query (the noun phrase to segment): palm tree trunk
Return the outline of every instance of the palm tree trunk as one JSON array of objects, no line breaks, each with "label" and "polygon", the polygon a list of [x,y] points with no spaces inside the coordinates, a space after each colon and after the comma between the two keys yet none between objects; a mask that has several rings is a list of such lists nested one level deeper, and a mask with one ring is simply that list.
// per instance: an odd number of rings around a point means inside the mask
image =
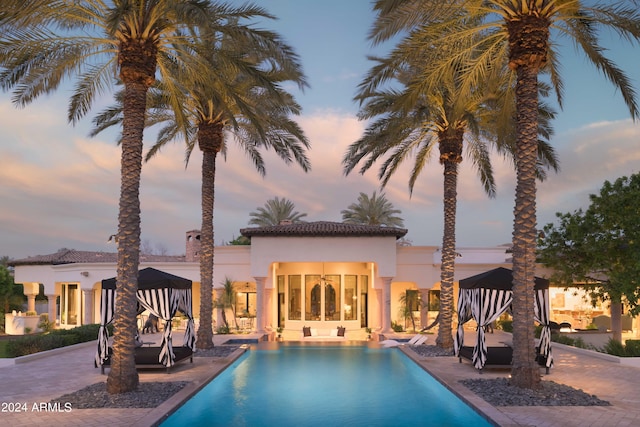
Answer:
[{"label": "palm tree trunk", "polygon": [[215,173],[216,152],[203,151],[202,172],[202,183],[201,202],[202,214],[201,237],[200,268],[201,283],[200,318],[200,325],[197,334],[198,349],[209,349],[214,346],[213,341],[212,321],[213,303],[212,299],[213,283],[214,241],[213,213],[214,207]]},{"label": "palm tree trunk", "polygon": [[136,390],[139,380],[134,358],[135,346],[134,341],[137,330],[136,318],[137,312],[136,296],[139,261],[140,235],[140,208],[139,193],[142,164],[143,134],[145,120],[147,84],[135,81],[126,83],[123,110],[124,116],[122,137],[121,190],[119,206],[119,222],[117,239],[118,249],[116,303],[113,323],[114,327],[113,352],[110,371],[107,380],[107,389],[109,393],[121,393]]},{"label": "palm tree trunk", "polygon": [[[436,339],[436,343],[439,347],[449,350],[453,349],[452,323],[453,313],[453,292],[455,265],[456,249],[455,245],[456,239],[455,233],[456,223],[457,183],[458,167],[458,162],[446,160],[443,162],[444,168],[444,195],[443,199],[444,209],[444,226],[442,252],[441,267],[440,319],[438,334]],[[463,141],[460,137],[460,145]]]},{"label": "palm tree trunk", "polygon": [[536,180],[538,109],[538,87],[537,68],[532,66],[518,66],[517,73],[516,98],[517,102],[517,133],[518,137],[516,153],[517,181],[514,215],[513,250],[513,339],[514,348],[511,383],[517,386],[534,389],[540,387],[540,377],[539,368],[535,361],[534,308],[534,286],[536,262]]},{"label": "palm tree trunk", "polygon": [[216,160],[217,154],[222,147],[223,139],[223,126],[218,123],[200,123],[198,130],[198,141],[200,149],[203,153],[201,203],[202,214],[201,237],[200,268],[201,281],[200,318],[200,323],[197,333],[198,349],[209,349],[214,346],[212,324],[213,302],[213,279],[214,257],[214,227],[213,220],[214,216]]}]

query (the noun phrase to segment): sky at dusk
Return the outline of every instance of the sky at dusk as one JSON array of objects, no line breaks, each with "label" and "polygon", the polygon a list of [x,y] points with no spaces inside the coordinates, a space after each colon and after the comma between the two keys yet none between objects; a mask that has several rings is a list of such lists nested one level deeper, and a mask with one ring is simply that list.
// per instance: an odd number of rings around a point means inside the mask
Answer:
[{"label": "sky at dusk", "polygon": [[[356,118],[358,106],[353,100],[357,86],[371,65],[365,56],[382,53],[392,45],[373,47],[366,38],[374,18],[369,1],[322,0],[257,0],[279,19],[258,24],[278,32],[299,53],[310,87],[303,92],[293,91],[304,112],[297,119],[311,142],[311,172],[305,173],[295,165],[287,166],[272,154],[265,154],[267,173],[263,179],[255,170],[250,160],[230,142],[226,161],[220,157],[217,164],[214,228],[217,245],[237,237],[240,229],[248,226],[249,213],[275,196],[290,198],[309,221],[342,221],[340,212],[357,199],[359,193],[378,190],[377,165],[364,175],[343,175],[341,161],[348,145],[358,139],[367,125]],[[91,116],[112,103],[110,93],[99,98],[91,113],[74,127],[66,122],[66,114],[70,91],[68,86],[21,109],[12,106],[10,94],[0,94],[0,256],[6,255],[14,259],[54,252],[63,247],[84,250],[115,252],[107,237],[116,233],[120,184],[120,150],[116,143],[116,131],[89,138]],[[553,39],[560,46],[564,85],[563,110],[557,115],[553,140],[562,168],[538,186],[538,227],[554,220],[556,212],[568,212],[588,205],[588,195],[598,192],[604,181],[638,172],[640,164],[640,124],[633,123],[619,93],[576,51],[567,39]],[[185,231],[200,228],[200,154],[195,151],[185,169],[183,143],[175,142],[143,166],[141,187],[142,239],[150,247],[177,255],[185,253]],[[487,199],[475,172],[462,162],[458,184],[457,247],[480,247],[507,244],[511,241],[515,179],[512,163],[494,155],[493,162],[498,191],[496,199]],[[387,197],[401,212],[412,244],[440,246],[442,239],[442,168],[434,156],[409,196],[407,164],[383,189]],[[610,50],[608,54],[626,73],[640,90],[640,48],[619,41],[615,35],[603,33],[603,45]],[[150,134],[145,137],[145,148],[149,148],[155,137]]]}]

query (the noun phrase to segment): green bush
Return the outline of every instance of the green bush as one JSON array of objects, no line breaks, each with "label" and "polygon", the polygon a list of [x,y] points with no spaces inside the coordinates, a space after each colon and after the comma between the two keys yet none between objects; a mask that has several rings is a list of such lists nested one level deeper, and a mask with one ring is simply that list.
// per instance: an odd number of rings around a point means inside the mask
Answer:
[{"label": "green bush", "polygon": [[626,354],[630,357],[640,357],[640,340],[626,340],[625,345],[626,343],[625,348]]},{"label": "green bush", "polygon": [[[45,334],[21,337],[7,342],[6,349],[7,357],[17,357],[58,348],[89,341],[96,340],[98,335],[99,325],[93,324],[91,325],[85,325],[71,329],[66,330],[62,329],[55,330]],[[113,327],[109,325],[109,330],[110,336],[113,332]]]},{"label": "green bush", "polygon": [[608,354],[617,356],[622,357],[626,356],[625,346],[619,341],[611,338],[606,344],[603,348],[602,351]]},{"label": "green bush", "polygon": [[40,320],[38,324],[38,328],[43,332],[47,333],[53,330],[54,325],[53,322],[50,322],[47,313],[44,313],[40,315]]},{"label": "green bush", "polygon": [[402,325],[401,325],[394,321],[393,320],[391,326],[394,332],[403,332],[404,328],[403,329]]},{"label": "green bush", "polygon": [[216,333],[219,334],[230,334],[230,328],[227,326],[220,326],[216,329]]},{"label": "green bush", "polygon": [[498,323],[498,328],[499,328],[506,332],[513,332],[513,321],[511,320],[499,320]]},{"label": "green bush", "polygon": [[536,338],[540,338],[541,332],[543,328],[543,326],[541,325],[536,325],[535,328],[534,333]]},{"label": "green bush", "polygon": [[575,339],[565,335],[559,334],[552,334],[551,340],[554,342],[584,349],[590,349],[590,346],[584,342],[584,340],[580,337],[575,338]]}]

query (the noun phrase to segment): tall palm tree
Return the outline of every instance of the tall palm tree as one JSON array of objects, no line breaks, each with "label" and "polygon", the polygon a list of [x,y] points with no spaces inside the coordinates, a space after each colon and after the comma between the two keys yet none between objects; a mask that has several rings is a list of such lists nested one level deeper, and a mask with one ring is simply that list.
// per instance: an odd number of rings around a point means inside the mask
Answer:
[{"label": "tall palm tree", "polygon": [[372,225],[382,225],[390,227],[404,227],[403,219],[396,215],[401,213],[401,210],[395,209],[392,203],[388,201],[384,193],[377,196],[375,190],[370,199],[367,194],[360,192],[357,203],[350,204],[346,209],[341,211],[342,218],[345,223]]},{"label": "tall palm tree", "polygon": [[[357,98],[364,104],[359,115],[361,119],[379,118],[368,126],[363,137],[351,145],[344,157],[345,173],[350,173],[360,161],[367,158],[359,172],[364,173],[379,159],[386,157],[379,172],[383,187],[404,161],[415,155],[415,162],[410,175],[409,188],[411,193],[418,178],[436,147],[439,149],[439,162],[443,165],[444,183],[444,227],[442,247],[440,325],[436,342],[441,347],[450,351],[453,347],[452,327],[453,313],[453,287],[455,268],[455,234],[458,166],[461,162],[464,147],[478,172],[485,191],[490,197],[496,193],[489,157],[487,142],[493,142],[500,152],[509,153],[511,146],[513,129],[510,125],[514,107],[510,97],[511,82],[501,74],[494,75],[495,79],[467,96],[459,96],[460,90],[455,72],[442,79],[441,86],[429,93],[420,93],[421,89],[415,80],[424,59],[416,56],[411,64],[396,59],[406,54],[401,43],[386,59],[377,59],[378,63],[362,82]],[[557,167],[556,160],[546,141],[540,141],[540,165]],[[381,90],[377,87],[391,79],[395,84],[393,89]],[[552,130],[548,126],[541,128],[541,135],[548,136]],[[540,167],[539,176],[544,178],[544,170]],[[442,54],[442,49],[434,54]]]},{"label": "tall palm tree", "polygon": [[292,223],[303,222],[302,218],[307,216],[308,214],[296,212],[294,203],[288,199],[284,198],[280,199],[276,196],[276,197],[267,201],[263,207],[259,207],[253,212],[249,214],[251,218],[249,222],[250,225],[256,225],[261,227],[266,226],[278,225],[284,221],[291,221]]},{"label": "tall palm tree", "polygon": [[[111,394],[135,390],[139,381],[134,359],[134,347],[137,282],[140,240],[140,211],[139,192],[147,92],[155,81],[156,73],[168,82],[167,74],[179,66],[184,70],[190,70],[193,81],[200,81],[208,73],[197,57],[177,56],[175,51],[193,40],[184,36],[195,25],[202,25],[211,18],[210,2],[200,0],[81,0],[75,1],[21,0],[6,0],[0,7],[0,63],[2,67],[0,86],[5,90],[14,89],[13,103],[22,107],[43,94],[54,91],[66,78],[77,77],[68,112],[68,121],[75,123],[88,112],[94,99],[118,80],[123,86],[123,100],[121,179],[117,240],[118,244],[117,301],[114,322],[115,328],[111,366],[106,387]],[[184,119],[180,117],[182,127]]]},{"label": "tall palm tree", "polygon": [[[266,174],[260,148],[273,149],[286,163],[297,162],[306,172],[311,168],[305,152],[309,144],[300,127],[289,116],[300,114],[300,108],[291,95],[279,87],[284,82],[291,82],[302,88],[306,85],[297,56],[280,38],[277,34],[240,23],[236,17],[220,13],[221,21],[234,30],[228,31],[210,23],[198,29],[200,34],[212,34],[201,42],[195,40],[190,49],[178,51],[179,55],[197,55],[213,70],[203,82],[193,81],[177,72],[175,81],[162,81],[150,92],[149,103],[151,110],[147,120],[148,125],[163,124],[155,144],[146,156],[147,160],[159,152],[160,148],[180,134],[178,116],[184,114],[187,118],[187,162],[196,144],[203,153],[201,201],[202,214],[200,264],[201,281],[200,326],[197,332],[198,348],[205,349],[213,347],[212,315],[213,301],[214,226],[213,221],[216,162],[218,153],[226,153],[226,135],[231,134],[240,147],[249,155],[259,173]],[[106,110],[94,120],[95,125],[94,134],[119,122],[123,118],[117,105]],[[274,18],[263,9],[253,6],[243,8],[242,18]],[[175,96],[180,99],[181,111],[175,112],[167,101],[167,96]],[[177,95],[170,87],[179,87]]]},{"label": "tall palm tree", "polygon": [[[375,41],[384,41],[404,30],[412,30],[410,43],[416,50],[420,50],[426,33],[432,49],[462,46],[456,54],[433,61],[421,73],[421,85],[428,88],[437,87],[442,75],[457,67],[462,58],[467,64],[460,82],[468,90],[481,84],[493,68],[497,56],[507,61],[516,78],[516,188],[513,239],[513,332],[514,352],[511,381],[514,385],[527,388],[538,388],[540,381],[539,370],[534,361],[534,281],[536,254],[536,183],[538,112],[538,77],[541,72],[547,72],[562,106],[562,84],[559,67],[560,63],[552,36],[568,35],[586,56],[619,90],[633,118],[638,115],[638,107],[633,89],[625,73],[603,54],[607,51],[598,44],[598,29],[609,28],[628,41],[640,41],[640,12],[636,5],[621,1],[594,4],[580,0],[462,0],[456,1],[434,0],[378,0],[373,7],[379,14],[372,34]],[[469,40],[480,38],[471,50]],[[441,37],[432,35],[439,32]]]}]

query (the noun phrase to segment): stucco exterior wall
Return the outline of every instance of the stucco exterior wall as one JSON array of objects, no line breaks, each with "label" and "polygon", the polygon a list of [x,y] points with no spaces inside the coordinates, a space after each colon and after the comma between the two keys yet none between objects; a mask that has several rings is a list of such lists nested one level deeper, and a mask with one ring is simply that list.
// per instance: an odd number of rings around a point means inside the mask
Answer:
[{"label": "stucco exterior wall", "polygon": [[[251,247],[251,275],[258,277],[264,277],[269,274],[271,264],[275,262],[373,262],[377,264],[378,274],[384,277],[393,277],[396,273],[396,240],[394,236],[376,237],[272,237],[253,236]],[[268,282],[266,286],[272,286]]]}]

